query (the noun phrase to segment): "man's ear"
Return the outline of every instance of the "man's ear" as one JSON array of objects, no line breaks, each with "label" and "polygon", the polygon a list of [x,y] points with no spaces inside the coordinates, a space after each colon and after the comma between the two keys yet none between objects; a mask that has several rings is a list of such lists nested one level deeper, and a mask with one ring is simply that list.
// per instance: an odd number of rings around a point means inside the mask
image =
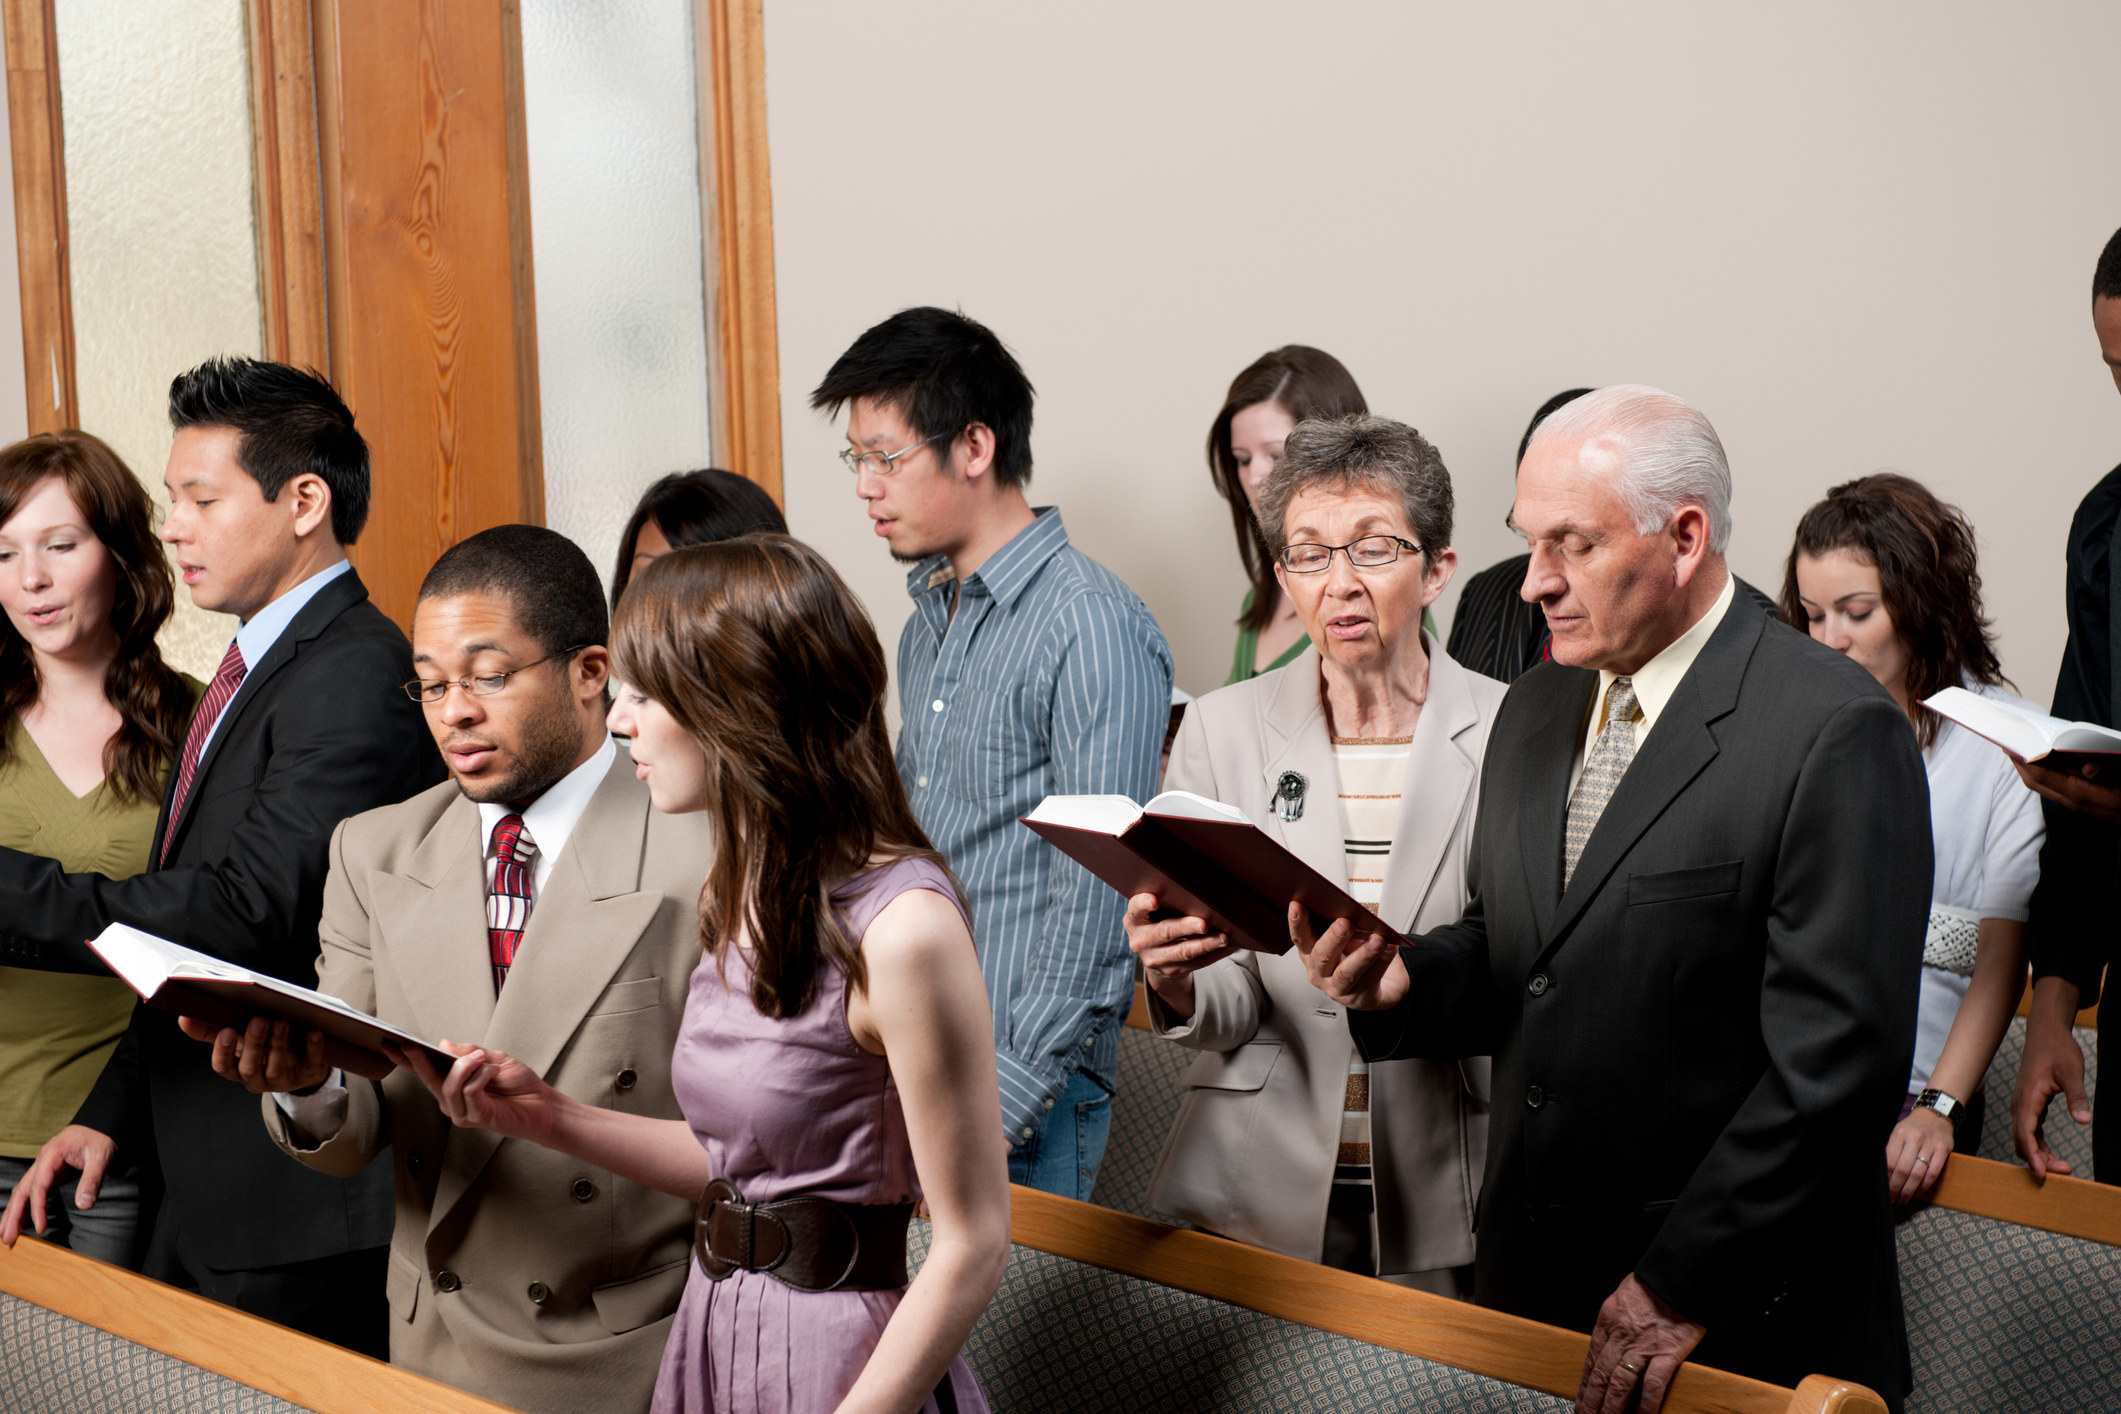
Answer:
[{"label": "man's ear", "polygon": [[328,483],[315,473],[302,473],[288,480],[281,488],[281,496],[291,498],[290,505],[294,518],[294,530],[299,537],[307,537],[322,527],[327,534],[331,529],[332,494]]},{"label": "man's ear", "polygon": [[612,683],[611,662],[608,648],[603,645],[589,645],[577,654],[571,667],[576,683],[576,695],[581,698],[600,697]]},{"label": "man's ear", "polygon": [[1678,587],[1685,588],[1709,556],[1710,526],[1708,514],[1701,505],[1688,503],[1680,506],[1675,513],[1669,527],[1675,550],[1675,582]]},{"label": "man's ear", "polygon": [[966,427],[951,444],[951,449],[959,458],[961,474],[968,480],[976,480],[990,475],[993,471],[997,449],[997,440],[991,427],[983,423],[975,422]]}]

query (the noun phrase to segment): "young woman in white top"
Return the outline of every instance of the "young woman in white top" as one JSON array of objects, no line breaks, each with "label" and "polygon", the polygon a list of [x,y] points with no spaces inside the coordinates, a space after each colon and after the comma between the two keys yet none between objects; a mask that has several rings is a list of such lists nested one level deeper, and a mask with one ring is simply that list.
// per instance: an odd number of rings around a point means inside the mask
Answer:
[{"label": "young woman in white top", "polygon": [[1973,531],[1963,516],[1911,478],[1885,471],[1836,487],[1800,519],[1781,597],[1784,619],[1865,666],[1898,699],[1920,737],[1930,787],[1935,871],[1908,1101],[1887,1145],[1894,1200],[1916,1202],[1932,1192],[1952,1152],[1975,1152],[1982,1122],[1981,1081],[2017,1005],[2025,977],[2025,922],[2045,830],[2037,796],[2024,787],[2006,753],[1919,705],[1924,698],[1952,684],[1989,696],[2008,697],[1982,606]]}]

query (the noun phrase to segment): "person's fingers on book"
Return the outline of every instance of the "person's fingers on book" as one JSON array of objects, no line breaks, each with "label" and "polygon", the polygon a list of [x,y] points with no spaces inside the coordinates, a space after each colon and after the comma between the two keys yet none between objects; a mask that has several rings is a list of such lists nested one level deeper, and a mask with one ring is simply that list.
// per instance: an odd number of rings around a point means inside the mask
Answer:
[{"label": "person's fingers on book", "polygon": [[187,1037],[200,1042],[210,1044],[217,1038],[221,1028],[213,1024],[193,1017],[180,1015],[178,1019],[179,1028]]}]

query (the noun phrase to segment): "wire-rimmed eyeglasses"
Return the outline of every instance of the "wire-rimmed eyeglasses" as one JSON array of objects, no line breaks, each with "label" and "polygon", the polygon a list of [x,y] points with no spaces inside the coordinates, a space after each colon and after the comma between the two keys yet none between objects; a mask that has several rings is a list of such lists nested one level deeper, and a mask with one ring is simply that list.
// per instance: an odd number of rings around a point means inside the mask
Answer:
[{"label": "wire-rimmed eyeglasses", "polygon": [[924,446],[954,437],[955,431],[932,435],[889,454],[873,450],[861,451],[851,447],[840,450],[836,455],[850,471],[858,476],[865,470],[880,477],[889,475],[896,470],[895,464],[898,459]]},{"label": "wire-rimmed eyeglasses", "polygon": [[1380,568],[1395,562],[1404,554],[1421,554],[1423,547],[1399,537],[1388,535],[1373,535],[1360,538],[1345,545],[1333,546],[1310,542],[1287,545],[1276,557],[1287,572],[1297,574],[1315,574],[1329,569],[1335,552],[1343,553],[1356,570]]},{"label": "wire-rimmed eyeglasses", "polygon": [[505,672],[469,675],[459,678],[439,681],[418,679],[402,684],[402,689],[411,700],[428,705],[440,703],[447,695],[449,687],[459,687],[472,696],[489,697],[503,692],[512,676],[546,663],[570,658],[590,645],[577,645]]}]

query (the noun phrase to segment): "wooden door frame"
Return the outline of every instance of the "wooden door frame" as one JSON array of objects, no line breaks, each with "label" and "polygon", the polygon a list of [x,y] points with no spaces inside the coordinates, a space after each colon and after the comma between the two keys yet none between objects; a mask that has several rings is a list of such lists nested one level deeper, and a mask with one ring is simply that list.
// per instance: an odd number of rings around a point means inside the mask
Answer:
[{"label": "wooden door frame", "polygon": [[61,101],[53,0],[0,0],[0,31],[4,31],[11,155],[21,302],[27,424],[31,434],[75,426],[78,420]]},{"label": "wooden door frame", "polygon": [[[772,209],[766,111],[763,0],[693,0],[698,51],[703,247],[715,460],[783,499]],[[334,12],[334,0],[248,0],[264,354],[343,378],[343,332],[333,320],[334,208],[339,197],[330,160],[336,138],[332,40],[320,20]],[[32,433],[78,423],[62,112],[52,0],[0,0],[6,52],[28,418]],[[506,256],[518,272],[520,337],[528,341],[515,380],[530,439],[513,468],[481,474],[516,484],[488,488],[483,504],[509,504],[517,518],[542,521],[542,446],[536,446],[535,330],[531,323],[528,235]],[[517,126],[510,143],[520,152],[520,47],[508,102]],[[399,609],[409,603],[408,586],[374,584]],[[444,538],[455,539],[473,527],[449,525]],[[353,292],[342,288],[338,308],[347,308]]]}]

